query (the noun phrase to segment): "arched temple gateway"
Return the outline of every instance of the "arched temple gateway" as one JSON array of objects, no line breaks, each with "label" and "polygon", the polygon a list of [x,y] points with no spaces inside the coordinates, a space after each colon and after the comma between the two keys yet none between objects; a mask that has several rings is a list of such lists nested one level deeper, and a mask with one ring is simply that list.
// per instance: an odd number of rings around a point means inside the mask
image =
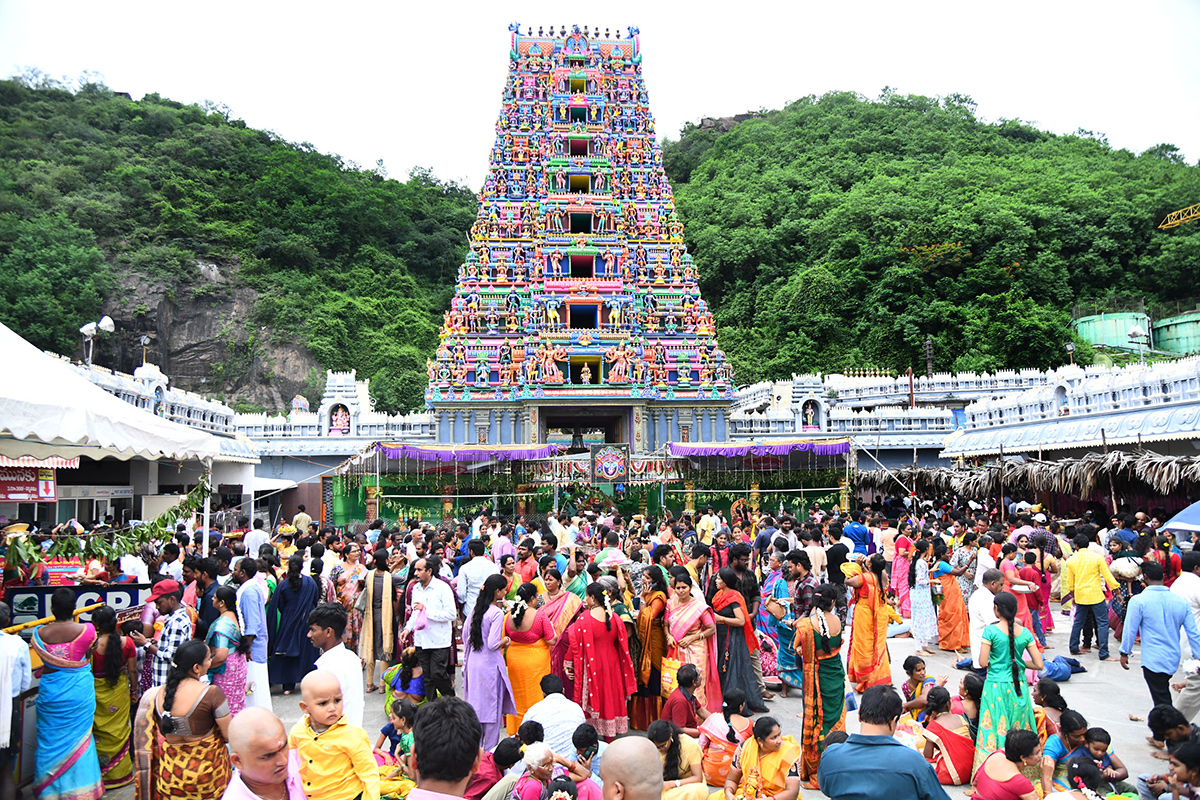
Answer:
[{"label": "arched temple gateway", "polygon": [[450,309],[446,313],[435,360],[429,360],[426,400],[440,444],[562,444],[576,449],[593,442],[628,443],[635,454],[661,449],[667,442],[724,442],[729,406],[735,398],[732,370],[718,344],[712,315],[700,294],[697,269],[683,242],[683,231],[665,173],[642,72],[639,30],[630,27],[627,39],[578,28],[535,35],[510,25],[510,58],[488,175]]}]

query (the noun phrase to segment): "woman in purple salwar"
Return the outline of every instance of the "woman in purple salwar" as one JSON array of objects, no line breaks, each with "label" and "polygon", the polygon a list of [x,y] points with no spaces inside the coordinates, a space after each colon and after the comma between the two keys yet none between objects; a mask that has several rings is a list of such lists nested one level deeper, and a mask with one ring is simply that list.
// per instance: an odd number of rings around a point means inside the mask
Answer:
[{"label": "woman in purple salwar", "polygon": [[507,580],[502,574],[494,574],[486,578],[468,622],[469,633],[464,651],[464,698],[475,710],[482,726],[482,747],[490,752],[505,734],[505,715],[517,713],[504,657],[504,649],[511,641],[504,634],[504,616],[503,607],[507,590]]}]

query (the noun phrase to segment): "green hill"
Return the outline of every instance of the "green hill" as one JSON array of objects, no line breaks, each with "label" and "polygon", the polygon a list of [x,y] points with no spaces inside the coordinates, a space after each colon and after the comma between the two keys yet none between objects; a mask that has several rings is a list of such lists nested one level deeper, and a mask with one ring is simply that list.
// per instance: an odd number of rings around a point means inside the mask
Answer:
[{"label": "green hill", "polygon": [[[722,345],[735,361],[739,381],[785,378],[794,372],[868,367],[925,372],[925,336],[933,337],[934,370],[1052,367],[1065,362],[1072,307],[1077,301],[1130,296],[1165,302],[1194,297],[1200,272],[1200,224],[1165,233],[1154,228],[1168,212],[1200,201],[1200,168],[1183,164],[1174,147],[1164,144],[1140,155],[1111,148],[1100,136],[1055,136],[1018,121],[982,122],[969,98],[955,96],[942,100],[886,93],[874,102],[846,92],[805,98],[785,108],[734,124],[689,126],[664,148],[664,163],[673,184],[689,247],[702,269],[702,290],[714,308]],[[1081,347],[1076,357],[1090,358],[1089,348]]]},{"label": "green hill", "polygon": [[78,352],[78,326],[107,312],[118,321],[117,337],[97,345],[96,363],[129,370],[141,362],[140,335],[152,334],[151,357],[184,387],[269,408],[283,407],[294,392],[324,385],[319,369],[354,369],[370,380],[381,410],[406,410],[423,402],[426,357],[436,346],[441,309],[447,305],[476,206],[472,191],[416,171],[404,183],[247,126],[224,113],[150,95],[137,102],[92,83],[73,93],[56,87],[33,89],[15,80],[0,82],[0,320],[42,347],[68,353]]}]

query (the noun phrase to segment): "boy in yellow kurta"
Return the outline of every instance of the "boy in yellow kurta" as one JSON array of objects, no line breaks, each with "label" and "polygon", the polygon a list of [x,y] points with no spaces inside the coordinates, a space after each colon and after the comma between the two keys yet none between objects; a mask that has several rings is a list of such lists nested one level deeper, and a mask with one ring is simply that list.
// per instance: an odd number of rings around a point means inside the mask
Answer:
[{"label": "boy in yellow kurta", "polygon": [[361,795],[361,800],[380,800],[380,778],[368,735],[363,729],[348,724],[342,712],[342,693],[337,677],[328,671],[317,670],[308,674],[301,683],[302,699],[299,706],[306,716],[290,730],[288,747],[297,751],[303,788],[309,800],[353,800]]}]

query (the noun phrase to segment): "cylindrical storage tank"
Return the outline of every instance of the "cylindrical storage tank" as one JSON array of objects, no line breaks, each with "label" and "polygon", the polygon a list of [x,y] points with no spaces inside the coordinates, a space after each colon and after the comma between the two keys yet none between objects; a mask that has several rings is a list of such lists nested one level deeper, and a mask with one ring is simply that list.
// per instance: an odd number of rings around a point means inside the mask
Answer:
[{"label": "cylindrical storage tank", "polygon": [[1200,353],[1200,308],[1198,310],[1167,318],[1154,323],[1153,332],[1154,345],[1156,349],[1183,355],[1188,354]]},{"label": "cylindrical storage tank", "polygon": [[[1148,332],[1152,331],[1149,316],[1139,312],[1114,312],[1082,317],[1074,321],[1073,325],[1079,336],[1091,344],[1131,350],[1137,350],[1137,343],[1129,341],[1129,332],[1137,326]],[[1157,340],[1152,345],[1158,347]]]}]

